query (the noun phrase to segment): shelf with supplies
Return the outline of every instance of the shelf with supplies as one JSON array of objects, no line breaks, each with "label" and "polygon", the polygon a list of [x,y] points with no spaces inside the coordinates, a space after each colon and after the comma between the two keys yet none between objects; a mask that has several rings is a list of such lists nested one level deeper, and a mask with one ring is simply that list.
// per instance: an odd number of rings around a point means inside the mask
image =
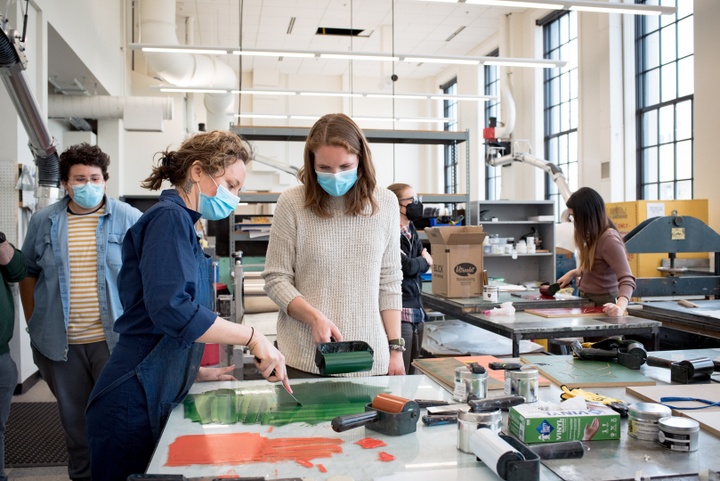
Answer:
[{"label": "shelf with supplies", "polygon": [[[484,266],[490,278],[501,278],[508,284],[524,284],[530,282],[555,282],[555,226],[553,201],[472,201],[469,207],[469,225],[482,225],[491,243],[494,239],[500,242],[501,252],[487,252],[493,249],[492,245],[484,245]],[[527,241],[528,236],[535,239],[535,252],[527,252],[531,249],[526,245],[525,252],[518,248],[522,241]],[[511,253],[513,248],[517,254]]]},{"label": "shelf with supplies", "polygon": [[[369,144],[389,144],[445,145],[450,146],[465,145],[465,176],[466,180],[465,193],[457,194],[433,193],[418,193],[423,199],[423,204],[466,205],[466,212],[470,201],[470,136],[469,131],[434,131],[362,129]],[[248,141],[271,142],[305,142],[311,128],[301,127],[234,126],[230,129]],[[264,255],[270,235],[250,234],[248,230],[236,229],[236,219],[240,214],[230,217],[230,251],[239,250],[253,253],[249,255]],[[275,192],[242,192],[240,196],[243,203],[254,204],[275,204],[280,194]],[[453,148],[454,156],[460,156],[459,149]],[[424,233],[419,229],[420,239],[425,239]],[[464,224],[468,221],[465,214]]]}]

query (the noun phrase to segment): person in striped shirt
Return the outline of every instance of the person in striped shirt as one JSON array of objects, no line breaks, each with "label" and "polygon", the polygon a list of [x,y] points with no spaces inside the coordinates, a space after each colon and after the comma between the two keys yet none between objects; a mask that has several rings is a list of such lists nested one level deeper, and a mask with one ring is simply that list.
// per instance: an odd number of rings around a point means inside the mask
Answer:
[{"label": "person in striped shirt", "polygon": [[118,292],[117,278],[121,265],[121,246],[127,230],[140,218],[142,212],[105,194],[110,157],[98,147],[84,143],[70,147],[60,155],[59,164],[60,180],[67,194],[63,199],[37,212],[31,217],[22,250],[28,262],[27,277],[20,283],[21,297],[30,336],[34,362],[57,400],[69,456],[68,473],[71,480],[89,480],[91,476],[84,412],[91,392],[117,340],[117,334],[113,332],[113,324],[123,311]]}]

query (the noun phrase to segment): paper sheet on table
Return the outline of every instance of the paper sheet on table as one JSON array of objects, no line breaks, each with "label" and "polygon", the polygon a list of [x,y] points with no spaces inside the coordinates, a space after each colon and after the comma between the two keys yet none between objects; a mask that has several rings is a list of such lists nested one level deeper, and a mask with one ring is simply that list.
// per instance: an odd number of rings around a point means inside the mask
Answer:
[{"label": "paper sheet on table", "polygon": [[715,318],[720,319],[720,310],[710,310],[698,309],[694,309],[693,312],[695,314],[707,316]]}]

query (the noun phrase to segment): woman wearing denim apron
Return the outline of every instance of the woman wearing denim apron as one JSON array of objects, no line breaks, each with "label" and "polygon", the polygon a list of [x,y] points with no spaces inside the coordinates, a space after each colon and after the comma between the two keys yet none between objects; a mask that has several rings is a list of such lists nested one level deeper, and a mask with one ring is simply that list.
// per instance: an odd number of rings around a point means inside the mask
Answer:
[{"label": "woman wearing denim apron", "polygon": [[636,285],[627,257],[624,243],[612,221],[608,218],[602,197],[591,188],[583,187],[572,194],[566,203],[569,215],[573,217],[575,243],[579,253],[579,267],[568,272],[557,280],[562,287],[569,285],[574,278],[578,279],[579,296],[589,299],[597,306],[603,306],[603,311],[610,316],[622,316]]},{"label": "woman wearing denim apron", "polygon": [[114,330],[119,333],[119,340],[91,395],[86,414],[93,481],[125,480],[129,474],[145,472],[171,410],[182,401],[194,381],[232,379],[227,370],[199,368],[205,342],[213,342],[249,346],[257,360],[256,364],[262,375],[270,381],[282,381],[288,387],[283,355],[262,334],[247,326],[230,322],[218,317],[212,309],[212,260],[203,253],[194,225],[201,219],[220,220],[232,214],[239,201],[238,194],[245,180],[245,164],[249,159],[248,151],[239,137],[229,132],[214,131],[195,135],[184,142],[177,151],[164,152],[160,162],[142,186],[157,191],[165,179],[175,188],[163,191],[157,204],[150,208],[127,233],[123,246],[123,265],[117,280],[125,313],[116,321]]}]

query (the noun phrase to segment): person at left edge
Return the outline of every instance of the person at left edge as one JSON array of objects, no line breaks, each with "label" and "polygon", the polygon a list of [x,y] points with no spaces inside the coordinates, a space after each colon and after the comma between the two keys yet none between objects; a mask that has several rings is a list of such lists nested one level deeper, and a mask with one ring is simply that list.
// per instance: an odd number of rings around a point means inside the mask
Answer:
[{"label": "person at left edge", "polygon": [[60,180],[67,194],[64,198],[32,215],[22,249],[28,263],[27,276],[20,284],[21,297],[29,332],[34,362],[57,401],[68,454],[68,475],[73,480],[90,480],[90,467],[84,413],[90,393],[118,338],[112,331],[114,322],[122,312],[117,281],[121,263],[121,245],[127,231],[141,215],[140,211],[105,194],[110,158],[99,147],[84,143],[70,147],[61,154],[59,160]]},{"label": "person at left edge", "polygon": [[[157,203],[147,211],[129,231],[123,244],[123,266],[119,275],[120,295],[125,311],[115,324],[119,340],[91,395],[86,414],[93,481],[126,480],[130,474],[144,473],[172,409],[183,400],[194,380],[208,380],[206,368],[199,367],[206,342],[249,346],[256,359],[255,363],[262,375],[270,381],[282,381],[291,393],[286,377],[284,357],[263,334],[246,325],[233,323],[219,317],[212,309],[212,259],[204,254],[196,233],[195,225],[200,219],[219,220],[234,213],[245,178],[249,152],[241,138],[229,131],[200,132],[185,140],[177,150],[163,152],[162,159],[142,185],[155,191],[168,179],[174,188],[162,191]],[[222,376],[213,380],[231,379]]]},{"label": "person at left edge", "polygon": [[24,254],[8,242],[4,233],[0,231],[0,275],[2,282],[0,289],[0,481],[4,481],[8,479],[4,470],[5,462],[5,429],[8,418],[12,397],[17,384],[18,374],[17,367],[9,352],[9,342],[13,335],[15,320],[15,308],[13,296],[9,283],[21,281],[25,277],[27,268]]}]

